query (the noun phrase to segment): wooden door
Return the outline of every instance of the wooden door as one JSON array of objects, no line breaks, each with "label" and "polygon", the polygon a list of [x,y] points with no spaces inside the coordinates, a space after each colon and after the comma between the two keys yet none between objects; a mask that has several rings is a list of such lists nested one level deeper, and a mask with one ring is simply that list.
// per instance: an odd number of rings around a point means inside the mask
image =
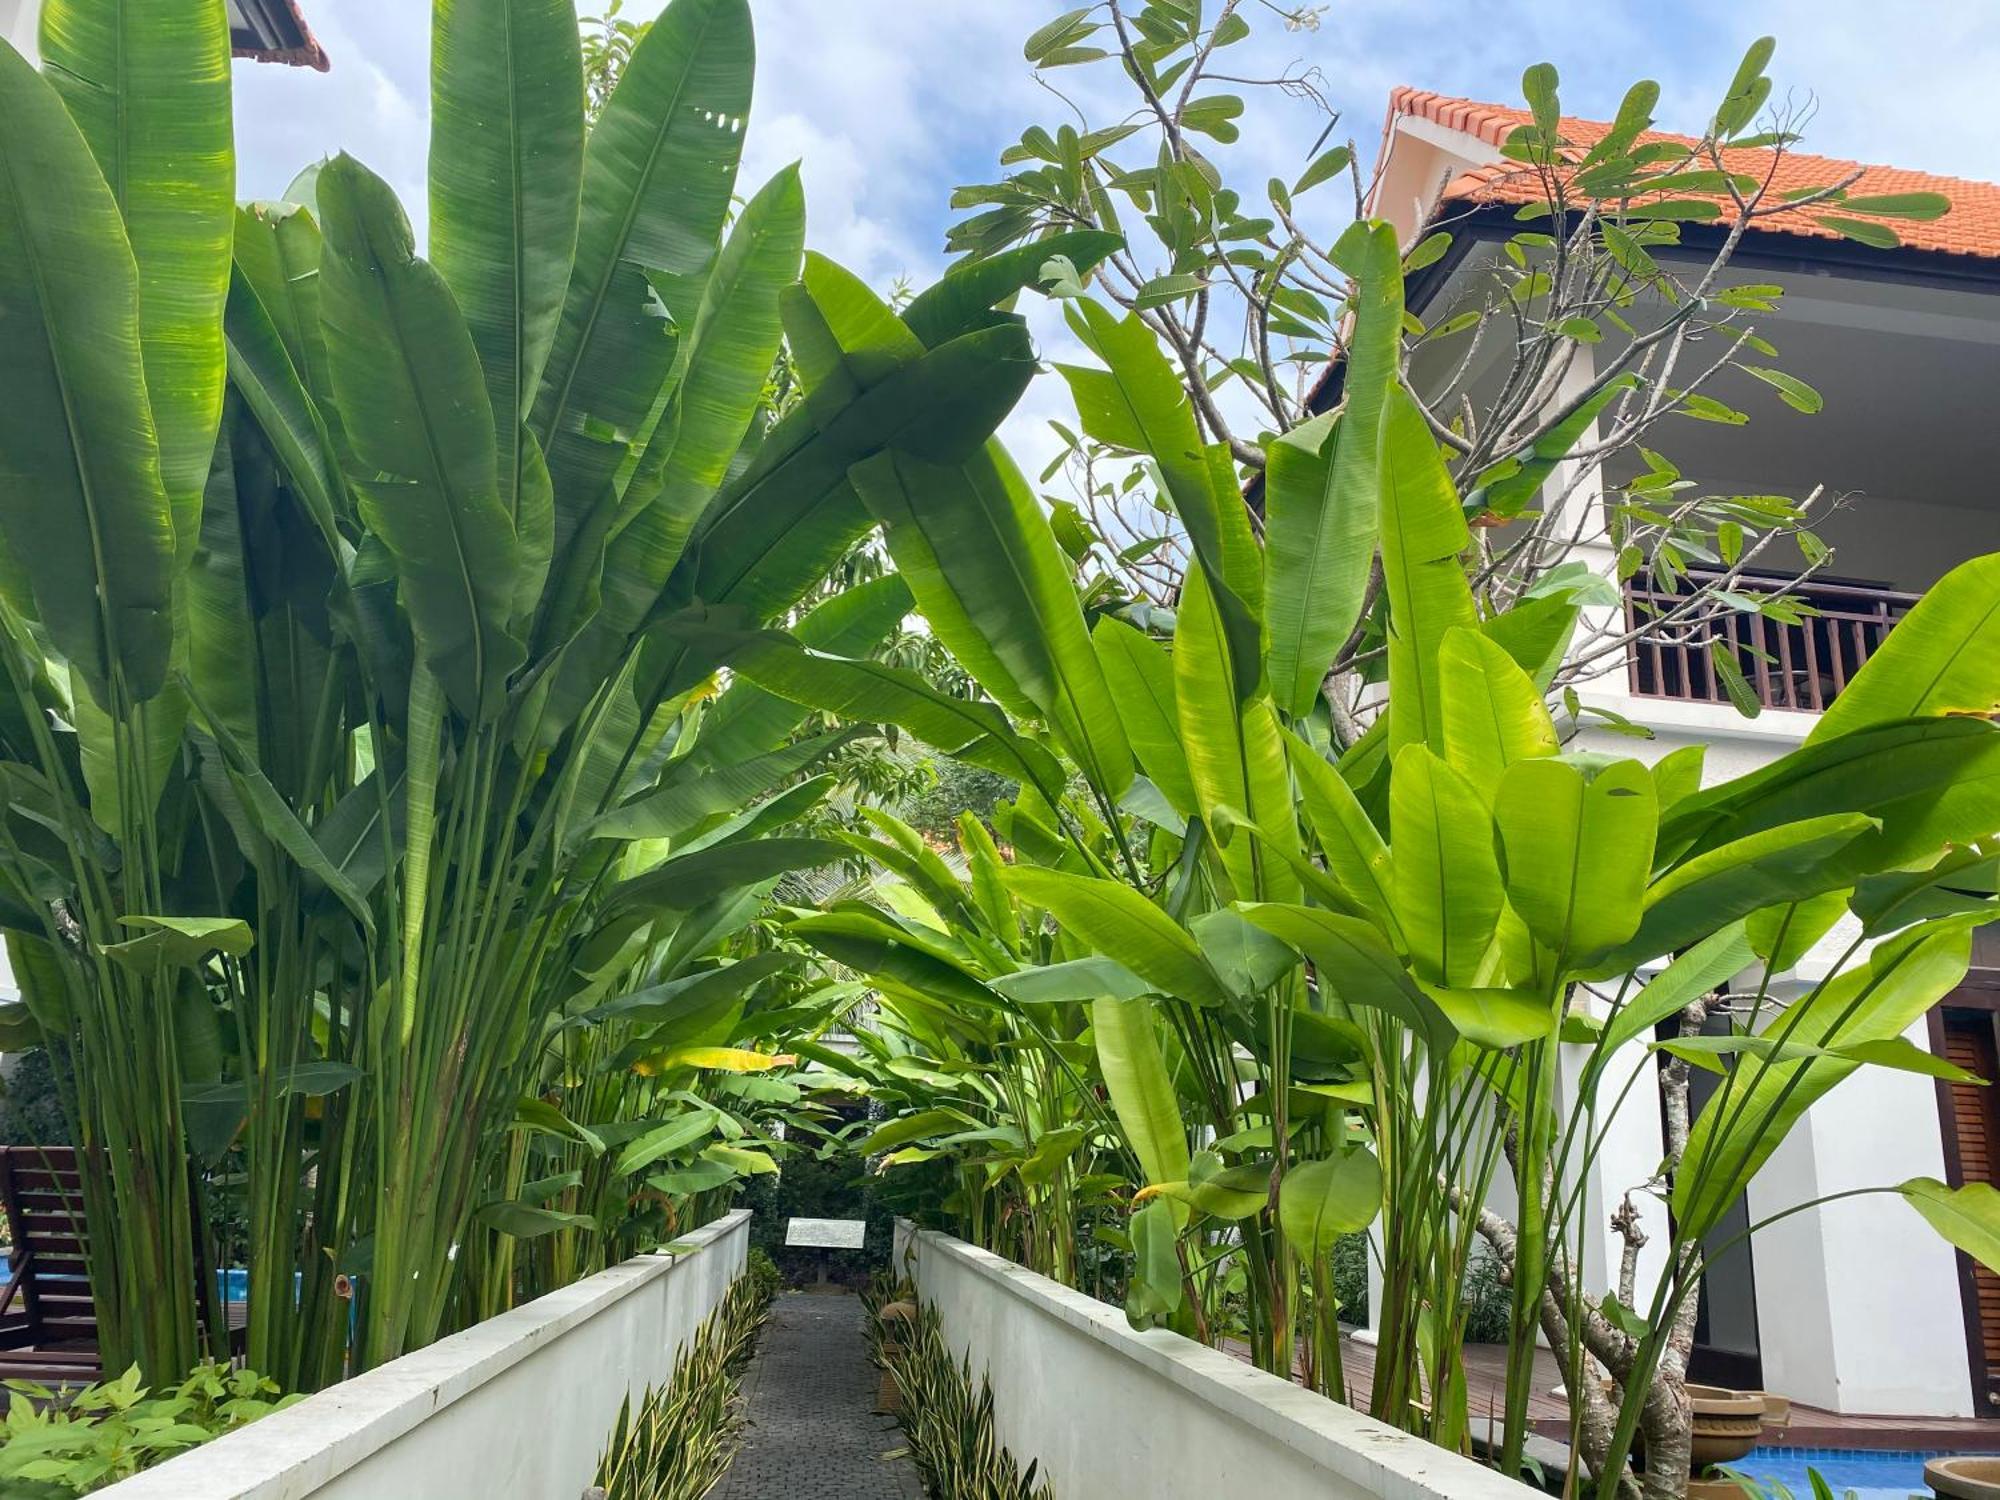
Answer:
[{"label": "wooden door", "polygon": [[[2000,1184],[2000,1103],[1995,1102],[1995,1088],[1952,1083],[1947,1086],[1947,1172],[1954,1187],[1977,1181]],[[1977,1387],[1990,1404],[2000,1397],[2000,1276],[1961,1254],[1961,1273],[1967,1280],[1968,1339]],[[1948,1060],[1984,1079],[2000,1081],[2000,1068],[1996,1068],[1995,1011],[1947,1009],[1943,1014],[1943,1051]]]}]

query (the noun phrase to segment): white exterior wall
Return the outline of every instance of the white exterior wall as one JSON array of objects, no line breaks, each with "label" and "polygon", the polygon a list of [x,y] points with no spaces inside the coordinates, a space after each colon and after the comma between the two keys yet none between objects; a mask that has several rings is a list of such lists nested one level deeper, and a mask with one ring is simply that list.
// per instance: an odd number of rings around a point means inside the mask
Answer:
[{"label": "white exterior wall", "polygon": [[910,1266],[922,1301],[938,1308],[945,1336],[956,1354],[971,1356],[973,1380],[991,1379],[998,1440],[1025,1466],[1031,1459],[1060,1496],[1189,1500],[1254,1491],[1260,1500],[1528,1500],[1538,1493],[1493,1471],[1226,1355],[1163,1330],[1134,1332],[1121,1311],[945,1235],[898,1226],[897,1264]]},{"label": "white exterior wall", "polygon": [[39,11],[39,0],[0,0],[0,39],[10,44],[31,61],[37,60],[37,52],[35,44]]},{"label": "white exterior wall", "polygon": [[739,1210],[677,1241],[683,1250],[635,1258],[342,1384],[101,1493],[109,1500],[541,1500],[576,1500],[590,1483],[621,1402],[669,1379],[680,1353],[746,1265],[750,1214]]}]

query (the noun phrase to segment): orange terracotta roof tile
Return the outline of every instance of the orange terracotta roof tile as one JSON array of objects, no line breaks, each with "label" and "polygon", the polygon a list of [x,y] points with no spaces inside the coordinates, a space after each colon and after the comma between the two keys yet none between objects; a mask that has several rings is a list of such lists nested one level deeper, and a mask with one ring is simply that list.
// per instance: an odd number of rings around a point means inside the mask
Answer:
[{"label": "orange terracotta roof tile", "polygon": [[283,18],[290,21],[296,33],[295,45],[272,48],[237,46],[232,49],[234,56],[260,62],[277,63],[324,72],[329,71],[331,64],[325,49],[317,40],[299,8],[298,0],[276,0],[283,8]]},{"label": "orange terracotta roof tile", "polygon": [[[1726,169],[1762,178],[1770,173],[1774,192],[1835,185],[1857,171],[1862,175],[1847,189],[1852,196],[1928,191],[1942,194],[1952,205],[1948,213],[1933,221],[1881,220],[1910,249],[2000,260],[2000,185],[1967,179],[1789,151],[1777,156],[1769,150],[1724,151]],[[1415,116],[1499,147],[1516,127],[1532,122],[1528,110],[1446,96],[1405,86],[1391,93],[1384,142],[1400,117]],[[1540,202],[1544,193],[1534,172],[1509,162],[1464,175],[1446,187],[1445,202]],[[1752,230],[1827,240],[1844,238],[1801,211],[1752,220]],[[1585,149],[1608,131],[1609,123],[1564,117],[1560,125],[1564,141]],[[1693,144],[1693,137],[1650,131],[1639,139]],[[1837,214],[1838,206],[1828,203],[1820,211]]]}]

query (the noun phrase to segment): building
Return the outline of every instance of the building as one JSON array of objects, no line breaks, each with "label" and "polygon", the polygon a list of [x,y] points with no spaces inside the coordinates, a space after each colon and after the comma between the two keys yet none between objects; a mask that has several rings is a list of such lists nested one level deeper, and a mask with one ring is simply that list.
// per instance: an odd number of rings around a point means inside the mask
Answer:
[{"label": "building", "polygon": [[[1702,633],[1634,642],[1580,689],[1581,700],[1652,730],[1648,742],[1586,730],[1590,746],[1651,761],[1685,745],[1705,744],[1708,781],[1746,772],[1793,747],[1916,596],[1959,560],[2000,549],[2000,431],[1986,411],[2000,384],[2000,186],[1868,166],[1852,192],[1941,191],[1954,206],[1934,222],[1898,223],[1899,248],[1869,248],[1793,215],[1754,222],[1731,264],[1735,281],[1783,286],[1781,314],[1758,330],[1782,345],[1783,365],[1823,393],[1824,411],[1808,417],[1784,409],[1746,376],[1717,396],[1756,413],[1746,426],[1684,421],[1652,442],[1706,492],[1801,496],[1818,484],[1856,497],[1815,529],[1835,550],[1830,567],[1804,591],[1820,614],[1793,626],[1743,614],[1718,619],[1763,710],[1752,719],[1732,707]],[[1950,1250],[1898,1199],[1867,1196],[1801,1212],[1720,1258],[1708,1278],[1697,1338],[1695,1378],[1777,1391],[1837,1412],[1962,1417],[2000,1412],[2000,1280]],[[1542,190],[1499,149],[1530,113],[1404,88],[1392,95],[1372,204],[1409,245],[1440,223],[1454,236],[1448,254],[1411,279],[1411,309],[1432,324],[1471,295]],[[1867,1068],[1809,1114],[1755,1181],[1742,1212],[1745,1225],[1813,1197],[1925,1175],[1953,1181],[2000,1179],[2000,1114],[1989,1091]],[[1606,1290],[1621,1247],[1605,1222],[1623,1193],[1651,1177],[1663,1151],[1659,1107],[1643,1085],[1621,1115],[1590,1185],[1591,1289]],[[1995,1078],[1995,1017],[2000,1005],[2000,940],[1987,928],[1966,984],[1909,1033],[1909,1040]],[[1795,153],[1780,163],[1778,186],[1838,183],[1860,165]],[[1779,996],[1820,977],[1854,932],[1837,930],[1772,987]],[[1650,620],[1643,573],[1597,614],[1633,629]],[[1690,223],[1679,256],[1707,261],[1714,230]],[[1602,544],[1581,550],[1593,570],[1616,582],[1614,550]],[[1566,505],[1601,506],[1604,475],[1576,486]],[[1608,127],[1565,118],[1563,138],[1587,146]],[[1419,355],[1411,379],[1422,388],[1427,368]],[[1590,348],[1573,378],[1589,381]]]},{"label": "building", "polygon": [[[327,55],[310,31],[296,0],[226,0],[235,56],[266,62],[275,62],[325,71],[330,67]],[[0,0],[0,38],[27,57],[34,58],[41,0]]]}]

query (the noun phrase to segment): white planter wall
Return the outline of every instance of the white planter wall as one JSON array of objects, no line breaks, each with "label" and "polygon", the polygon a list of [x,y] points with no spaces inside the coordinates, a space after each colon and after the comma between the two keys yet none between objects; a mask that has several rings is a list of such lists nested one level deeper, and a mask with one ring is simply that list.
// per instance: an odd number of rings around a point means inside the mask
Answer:
[{"label": "white planter wall", "polygon": [[945,1235],[898,1226],[896,1259],[911,1272],[924,1302],[938,1309],[946,1338],[956,1354],[971,1354],[973,1379],[991,1379],[998,1438],[1024,1467],[1032,1458],[1060,1496],[1206,1500],[1220,1494],[1253,1494],[1263,1500],[1533,1500],[1538,1491],[1219,1352],[1163,1330],[1134,1332],[1121,1311]]},{"label": "white planter wall", "polygon": [[577,1500],[590,1482],[621,1401],[669,1379],[678,1355],[745,1267],[750,1214],[739,1210],[677,1241],[677,1253],[641,1256],[380,1367],[100,1493],[110,1500]]}]

